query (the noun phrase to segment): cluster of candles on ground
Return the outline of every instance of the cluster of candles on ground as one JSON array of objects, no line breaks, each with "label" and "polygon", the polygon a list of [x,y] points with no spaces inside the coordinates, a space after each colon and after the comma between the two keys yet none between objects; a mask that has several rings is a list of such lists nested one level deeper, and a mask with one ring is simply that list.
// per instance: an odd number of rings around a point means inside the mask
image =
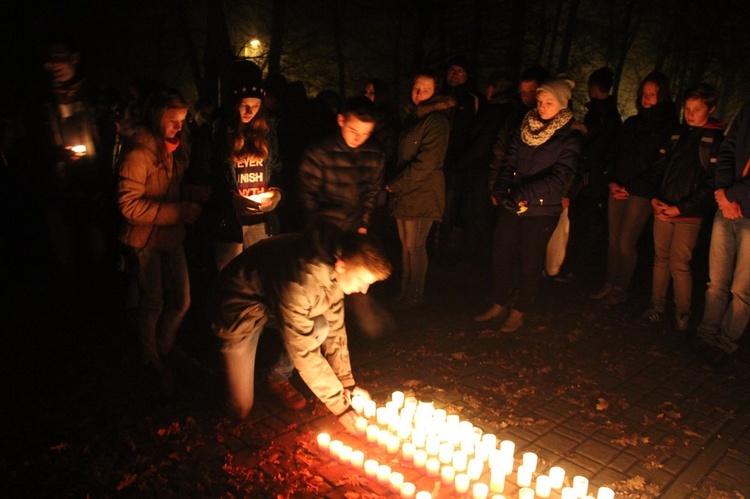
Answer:
[{"label": "cluster of candles on ground", "polygon": [[[589,493],[589,480],[583,476],[575,476],[567,482],[573,486],[565,486],[565,470],[560,467],[551,467],[546,474],[537,469],[538,456],[531,452],[523,453],[520,465],[515,469],[515,443],[509,440],[498,442],[495,435],[486,433],[468,421],[461,421],[458,415],[448,414],[444,409],[435,409],[432,403],[419,402],[413,397],[405,397],[404,392],[396,391],[384,406],[377,407],[375,402],[358,396],[352,397],[352,407],[358,414],[356,426],[359,435],[408,466],[434,478],[457,494],[477,499],[505,498],[506,482],[514,492],[517,487],[519,499],[549,498],[553,496],[563,499],[595,499]],[[431,499],[431,492],[417,489],[416,484],[406,481],[403,474],[351,447],[325,433],[316,436],[319,447],[341,462],[364,471],[367,477],[379,482],[404,498]],[[611,488],[599,487],[596,499],[613,499],[615,494]]]}]

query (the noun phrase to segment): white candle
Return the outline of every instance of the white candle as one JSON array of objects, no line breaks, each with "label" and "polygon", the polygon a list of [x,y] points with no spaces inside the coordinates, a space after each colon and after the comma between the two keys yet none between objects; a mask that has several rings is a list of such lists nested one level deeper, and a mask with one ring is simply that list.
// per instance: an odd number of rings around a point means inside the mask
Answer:
[{"label": "white candle", "polygon": [[442,424],[446,422],[447,412],[443,409],[436,409],[433,414],[433,418],[437,423]]},{"label": "white candle", "polygon": [[574,488],[570,487],[563,487],[561,493],[561,499],[577,499],[578,497]]},{"label": "white candle", "polygon": [[366,400],[364,403],[364,407],[363,411],[364,413],[364,417],[369,418],[367,419],[372,418],[376,416],[376,404],[374,401],[370,400]]},{"label": "white candle", "polygon": [[519,499],[534,499],[535,495],[534,490],[530,488],[524,487],[519,490]]},{"label": "white candle", "polygon": [[350,459],[351,464],[355,467],[359,468],[363,468],[364,458],[364,454],[363,452],[358,450],[354,450],[351,454]]},{"label": "white candle", "polygon": [[615,494],[613,490],[607,487],[599,487],[597,495],[597,499],[614,499]]},{"label": "white candle", "polygon": [[317,437],[317,441],[318,445],[321,450],[328,450],[330,444],[331,438],[329,434],[325,433],[320,433]]},{"label": "white candle", "polygon": [[388,424],[388,418],[390,413],[386,407],[378,407],[376,410],[376,414],[377,424],[382,427],[387,426]]},{"label": "white candle", "polygon": [[426,463],[427,457],[428,456],[425,450],[421,449],[415,451],[414,456],[414,465],[417,467],[424,467]]},{"label": "white candle", "polygon": [[517,485],[520,487],[528,487],[531,485],[532,477],[533,470],[531,468],[524,465],[520,465],[517,470]]},{"label": "white candle", "polygon": [[379,432],[380,430],[378,426],[373,424],[366,427],[366,438],[369,443],[376,443],[378,439]]},{"label": "white candle", "polygon": [[341,447],[343,447],[343,442],[339,440],[334,440],[330,442],[329,447],[330,454],[335,457],[338,458]]},{"label": "white candle", "polygon": [[512,473],[514,466],[514,460],[512,456],[508,454],[501,451],[499,463],[499,469],[503,471],[506,475]]},{"label": "white candle", "polygon": [[474,448],[474,439],[470,436],[463,436],[460,441],[461,450],[465,452],[468,455],[473,455],[475,451]]},{"label": "white candle", "polygon": [[457,493],[462,494],[467,493],[469,488],[470,483],[470,479],[468,475],[463,473],[460,473],[455,475],[455,489]]},{"label": "white candle", "polygon": [[465,452],[459,450],[453,453],[453,460],[452,462],[453,466],[457,471],[462,472],[466,470],[467,464],[467,456]]},{"label": "white candle", "polygon": [[358,395],[353,395],[352,398],[351,402],[352,407],[357,413],[361,415],[364,411],[365,399],[362,397]]},{"label": "white candle", "polygon": [[450,464],[453,459],[453,453],[454,449],[452,444],[448,443],[440,444],[438,457],[440,462],[443,464]]},{"label": "white candle", "polygon": [[539,475],[536,480],[536,495],[541,498],[549,498],[551,491],[551,481],[549,476],[545,475]]},{"label": "white candle", "polygon": [[553,489],[562,489],[563,485],[565,474],[564,468],[559,467],[552,467],[549,472],[551,487]]},{"label": "white candle", "polygon": [[391,490],[399,493],[401,486],[404,482],[404,475],[398,472],[391,472],[389,479],[389,483]]},{"label": "white candle", "polygon": [[416,491],[416,487],[413,483],[409,482],[405,482],[401,485],[400,494],[402,498],[410,499],[414,497]]},{"label": "white candle", "polygon": [[397,433],[398,438],[402,440],[408,440],[411,432],[411,423],[402,421],[404,420],[398,420],[400,421],[398,426]]},{"label": "white candle", "polygon": [[355,422],[357,434],[360,435],[364,435],[366,431],[368,424],[367,420],[364,418],[360,417]]},{"label": "white candle", "polygon": [[497,447],[497,438],[494,434],[486,433],[482,436],[481,441],[488,447],[488,451]]},{"label": "white candle", "polygon": [[500,444],[500,450],[504,452],[509,454],[511,457],[514,455],[515,449],[515,444],[513,441],[507,440],[503,440]]},{"label": "white candle", "polygon": [[402,456],[405,462],[410,462],[413,460],[414,456],[416,450],[414,444],[409,442],[407,442],[402,445]]},{"label": "white candle", "polygon": [[429,458],[426,462],[426,471],[428,476],[434,477],[439,476],[440,470],[440,461],[435,458]]},{"label": "white candle", "polygon": [[538,462],[538,457],[536,453],[530,452],[525,452],[523,455],[523,465],[531,469],[533,473],[536,469]]},{"label": "white candle", "polygon": [[394,391],[391,396],[392,400],[396,405],[399,409],[403,406],[405,398],[405,394],[401,391]]},{"label": "white candle", "polygon": [[351,458],[351,455],[353,451],[352,447],[344,445],[340,448],[339,453],[339,458],[341,462],[345,463],[349,463]]},{"label": "white candle", "polygon": [[399,450],[401,442],[398,437],[393,435],[389,435],[389,437],[386,443],[386,449],[389,454],[396,454]]},{"label": "white candle", "polygon": [[376,472],[376,476],[379,482],[384,483],[388,483],[391,474],[391,470],[390,466],[386,465],[379,465]]},{"label": "white candle", "polygon": [[431,499],[432,497],[431,493],[426,491],[421,491],[416,493],[416,499]]},{"label": "white candle", "polygon": [[473,485],[472,491],[472,495],[473,499],[487,499],[489,491],[489,489],[487,485],[483,483],[477,483]]},{"label": "white candle", "polygon": [[433,456],[437,456],[439,452],[440,442],[439,438],[435,435],[431,435],[427,437],[426,442],[425,449],[429,455]]},{"label": "white candle", "polygon": [[411,439],[416,448],[424,448],[426,440],[426,435],[424,430],[418,427],[412,431]]},{"label": "white candle", "polygon": [[412,396],[408,396],[410,397],[405,397],[404,404],[404,408],[413,408],[415,411],[418,403],[416,398]]},{"label": "white candle", "polygon": [[443,466],[440,472],[442,484],[449,485],[453,484],[455,477],[455,469],[451,466]]},{"label": "white candle", "polygon": [[496,470],[491,470],[490,477],[490,488],[492,492],[503,492],[505,483],[506,475],[500,471]]},{"label": "white candle", "polygon": [[574,476],[573,481],[573,487],[577,495],[580,497],[586,496],[588,493],[589,481],[586,477],[582,476]]},{"label": "white candle", "polygon": [[471,434],[471,433],[473,429],[473,424],[469,421],[461,421],[459,424],[459,432],[460,432],[462,436]]},{"label": "white candle", "polygon": [[468,464],[467,473],[471,480],[477,480],[481,477],[484,467],[484,463],[480,460],[475,459],[471,459]]},{"label": "white candle", "polygon": [[364,468],[365,474],[369,477],[376,477],[377,471],[379,465],[377,461],[373,459],[368,459],[364,461]]},{"label": "white candle", "polygon": [[449,415],[447,415],[446,419],[446,423],[449,425],[458,425],[460,420],[460,416],[453,414]]},{"label": "white candle", "polygon": [[386,450],[388,441],[390,439],[391,435],[387,430],[380,429],[378,433],[377,442],[380,447]]},{"label": "white candle", "polygon": [[488,459],[490,450],[489,443],[484,441],[480,441],[475,445],[474,450],[474,454],[475,458],[480,460],[485,463]]}]

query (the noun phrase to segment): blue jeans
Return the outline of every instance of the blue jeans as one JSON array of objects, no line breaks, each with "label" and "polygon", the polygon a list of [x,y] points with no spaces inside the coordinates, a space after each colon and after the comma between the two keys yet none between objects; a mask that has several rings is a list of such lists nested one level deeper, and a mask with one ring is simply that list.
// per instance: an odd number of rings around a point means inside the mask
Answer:
[{"label": "blue jeans", "polygon": [[[250,413],[254,402],[254,386],[255,364],[258,341],[268,317],[257,313],[247,313],[244,320],[239,321],[233,325],[231,330],[213,331],[223,339],[222,353],[225,363],[228,392],[228,408],[235,417],[243,419]],[[272,369],[268,380],[274,382],[284,381],[290,377],[294,369],[294,365],[285,350],[276,365]],[[329,329],[328,321],[322,316],[314,317],[314,325],[312,333],[319,345],[323,344],[328,335]],[[266,308],[261,304],[256,304],[255,307]]]},{"label": "blue jeans", "polygon": [[714,220],[709,256],[709,282],[707,290],[703,320],[698,328],[698,334],[703,340],[732,354],[737,348],[737,341],[741,337],[750,318],[750,219],[744,217],[732,220],[726,219],[719,209]]},{"label": "blue jeans", "polygon": [[161,366],[161,361],[171,350],[174,344],[177,332],[190,304],[190,294],[187,265],[183,248],[181,246],[170,253],[148,250],[142,250],[138,252],[139,265],[137,281],[138,293],[138,301],[136,309],[136,325],[141,357],[145,365]]}]

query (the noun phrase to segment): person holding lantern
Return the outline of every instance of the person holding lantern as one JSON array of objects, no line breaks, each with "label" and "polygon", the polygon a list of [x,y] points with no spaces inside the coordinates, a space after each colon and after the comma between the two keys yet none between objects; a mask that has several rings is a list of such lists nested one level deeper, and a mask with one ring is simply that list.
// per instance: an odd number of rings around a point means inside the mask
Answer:
[{"label": "person holding lantern", "polygon": [[[563,193],[578,165],[581,145],[581,134],[573,128],[573,115],[568,105],[575,82],[568,77],[558,76],[545,81],[537,91],[537,107],[527,113],[502,162],[492,193],[492,204],[500,207],[493,245],[494,302],[490,309],[476,317],[477,322],[506,317],[499,332],[509,333],[518,330],[524,324],[524,315],[535,299],[547,244],[558,222],[562,209]],[[508,303],[512,289],[518,289],[518,296],[513,304]],[[520,282],[515,282],[519,277],[516,269],[520,269]]]}]

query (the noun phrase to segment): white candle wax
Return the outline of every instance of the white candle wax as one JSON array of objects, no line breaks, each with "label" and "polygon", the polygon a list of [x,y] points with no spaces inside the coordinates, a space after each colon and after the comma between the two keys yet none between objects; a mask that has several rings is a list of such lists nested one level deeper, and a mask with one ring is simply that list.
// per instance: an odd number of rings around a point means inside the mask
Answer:
[{"label": "white candle wax", "polygon": [[458,425],[460,420],[460,416],[453,414],[449,415],[447,415],[446,419],[446,423],[449,425]]},{"label": "white candle wax", "polygon": [[357,434],[360,435],[364,435],[366,431],[368,424],[367,420],[365,418],[359,417],[361,418],[357,418],[356,422],[355,422]]},{"label": "white candle wax", "polygon": [[416,467],[420,467],[420,468],[425,466],[427,459],[428,456],[426,451],[422,449],[420,449],[415,451],[414,456],[414,464]]},{"label": "white candle wax", "polygon": [[330,442],[329,446],[329,450],[331,455],[337,458],[339,457],[339,452],[344,443],[339,440],[334,440]]},{"label": "white candle wax", "polygon": [[561,499],[577,499],[578,497],[574,488],[570,487],[563,487],[561,493]]},{"label": "white candle wax", "polygon": [[469,436],[464,436],[460,441],[460,446],[462,451],[463,451],[468,455],[473,455],[475,451],[474,447],[474,443],[473,439]]},{"label": "white candle wax", "polygon": [[396,405],[399,409],[403,406],[405,398],[404,392],[400,391],[394,391],[391,396],[392,400]]},{"label": "white candle wax", "polygon": [[484,467],[484,463],[480,460],[475,459],[471,459],[468,464],[467,470],[467,474],[468,474],[471,480],[478,480],[481,476]]},{"label": "white candle wax", "polygon": [[468,475],[463,473],[460,473],[455,475],[455,488],[456,492],[460,494],[464,494],[468,492],[470,483],[470,479]]},{"label": "white candle wax", "polygon": [[467,456],[465,452],[459,450],[453,453],[453,460],[452,464],[456,471],[462,472],[466,470],[467,464]]},{"label": "white candle wax", "polygon": [[545,475],[539,475],[536,480],[536,496],[543,498],[549,498],[551,492],[551,481],[549,476]]},{"label": "white candle wax", "polygon": [[439,461],[443,464],[450,464],[453,459],[453,453],[454,449],[452,444],[448,443],[440,444],[438,457]]},{"label": "white candle wax", "polygon": [[440,461],[435,458],[429,458],[426,462],[425,468],[428,476],[434,477],[439,476],[440,470]]},{"label": "white candle wax", "polygon": [[386,426],[388,423],[389,410],[385,407],[378,407],[376,410],[376,414],[377,424],[382,427]]},{"label": "white candle wax", "polygon": [[528,487],[531,485],[532,477],[533,470],[531,468],[524,465],[520,465],[517,470],[517,485],[520,487]]},{"label": "white candle wax", "polygon": [[492,492],[503,492],[505,483],[506,475],[498,470],[491,470],[490,477],[490,488]]},{"label": "white candle wax", "polygon": [[397,436],[390,435],[386,443],[386,449],[389,454],[395,454],[399,452],[401,442]]},{"label": "white candle wax", "polygon": [[447,412],[443,409],[436,409],[433,414],[433,418],[436,422],[440,424],[444,424],[446,422]]},{"label": "white candle wax", "polygon": [[417,397],[409,396],[404,398],[404,408],[413,408],[415,411],[417,406],[418,402],[416,398]]},{"label": "white candle wax", "polygon": [[380,429],[378,433],[377,440],[378,446],[384,449],[386,449],[388,441],[391,436],[391,434],[386,430]]},{"label": "white candle wax", "polygon": [[349,463],[351,458],[351,455],[353,451],[352,447],[344,445],[340,448],[339,453],[339,458],[341,462],[345,463]]},{"label": "white candle wax", "polygon": [[433,456],[437,456],[439,452],[440,442],[439,438],[435,435],[431,435],[427,437],[426,442],[425,449],[429,455]]},{"label": "white candle wax", "polygon": [[364,454],[363,452],[358,450],[354,450],[351,454],[350,459],[352,466],[359,468],[363,468],[364,458]]},{"label": "white candle wax", "polygon": [[414,456],[416,450],[414,444],[409,442],[407,442],[402,445],[402,456],[405,462],[410,462],[413,460]]},{"label": "white candle wax", "polygon": [[482,436],[481,441],[488,447],[488,451],[497,447],[497,439],[496,435],[488,433],[486,433]]},{"label": "white candle wax", "polygon": [[495,470],[501,468],[502,462],[504,455],[500,450],[496,449],[492,449],[489,451],[488,462],[490,469]]},{"label": "white candle wax", "polygon": [[534,499],[535,495],[533,489],[525,487],[524,487],[519,490],[519,499]]},{"label": "white candle wax", "polygon": [[473,485],[472,491],[472,495],[473,499],[487,499],[489,491],[489,489],[487,485],[483,483],[477,483]]},{"label": "white candle wax", "polygon": [[351,401],[352,408],[359,414],[363,414],[364,410],[365,399],[362,397],[358,395],[353,395]]},{"label": "white candle wax", "polygon": [[391,474],[391,470],[390,466],[386,465],[379,465],[376,472],[376,476],[379,482],[384,483],[388,483]]},{"label": "white candle wax", "polygon": [[613,490],[607,487],[600,487],[597,494],[596,499],[614,499],[615,494]]},{"label": "white candle wax", "polygon": [[473,429],[473,424],[469,421],[461,421],[459,424],[459,431],[463,437],[465,435],[470,435]]},{"label": "white candle wax", "polygon": [[484,432],[481,428],[474,426],[473,425],[472,431],[472,435],[474,443],[481,441],[482,436]]},{"label": "white candle wax", "polygon": [[573,487],[577,495],[580,497],[586,496],[588,493],[589,481],[586,477],[580,476],[573,476]]},{"label": "white candle wax", "polygon": [[326,433],[320,433],[317,437],[317,441],[318,445],[321,450],[327,450],[329,447],[331,439],[330,435]]},{"label": "white candle wax", "polygon": [[483,462],[487,462],[489,455],[490,448],[488,442],[480,441],[474,447],[474,457],[482,461]]},{"label": "white candle wax", "polygon": [[411,425],[414,419],[415,411],[413,410],[402,409],[400,413],[401,422],[404,423]]},{"label": "white candle wax", "polygon": [[397,431],[397,435],[399,439],[404,440],[408,440],[411,432],[411,423],[400,420]]},{"label": "white candle wax", "polygon": [[391,472],[389,479],[389,483],[391,490],[399,493],[401,486],[404,482],[404,475],[398,472]]},{"label": "white candle wax", "polygon": [[563,485],[565,474],[564,468],[559,467],[552,467],[549,472],[551,487],[553,489],[562,489]]},{"label": "white candle wax", "polygon": [[451,466],[443,466],[440,472],[441,478],[441,482],[446,485],[450,485],[453,484],[455,477],[455,469]]},{"label": "white candle wax", "polygon": [[423,429],[416,427],[412,432],[411,438],[414,445],[418,448],[424,448],[426,440],[426,435]]},{"label": "white candle wax", "polygon": [[413,483],[409,482],[405,482],[401,485],[400,492],[401,498],[409,499],[414,497],[416,491],[416,487]]},{"label": "white candle wax", "polygon": [[514,456],[515,448],[515,443],[512,441],[508,440],[504,440],[500,442],[500,450],[504,452],[509,454],[512,458]]},{"label": "white candle wax", "polygon": [[370,400],[366,400],[364,403],[364,410],[363,408],[364,417],[369,418],[367,419],[372,418],[376,416],[376,404],[374,401]]},{"label": "white candle wax", "polygon": [[523,455],[523,465],[531,469],[533,473],[536,469],[538,462],[538,457],[536,453],[530,452],[525,452]]},{"label": "white candle wax", "polygon": [[421,491],[416,493],[416,499],[431,499],[432,497],[431,493],[426,491]]},{"label": "white candle wax", "polygon": [[368,425],[365,430],[367,441],[370,443],[375,443],[377,442],[380,430],[377,425]]},{"label": "white candle wax", "polygon": [[514,460],[512,456],[508,454],[501,451],[501,455],[499,465],[499,469],[503,471],[506,475],[512,473],[514,466]]},{"label": "white candle wax", "polygon": [[368,477],[376,477],[379,464],[376,460],[372,459],[366,459],[363,464],[365,473]]}]

